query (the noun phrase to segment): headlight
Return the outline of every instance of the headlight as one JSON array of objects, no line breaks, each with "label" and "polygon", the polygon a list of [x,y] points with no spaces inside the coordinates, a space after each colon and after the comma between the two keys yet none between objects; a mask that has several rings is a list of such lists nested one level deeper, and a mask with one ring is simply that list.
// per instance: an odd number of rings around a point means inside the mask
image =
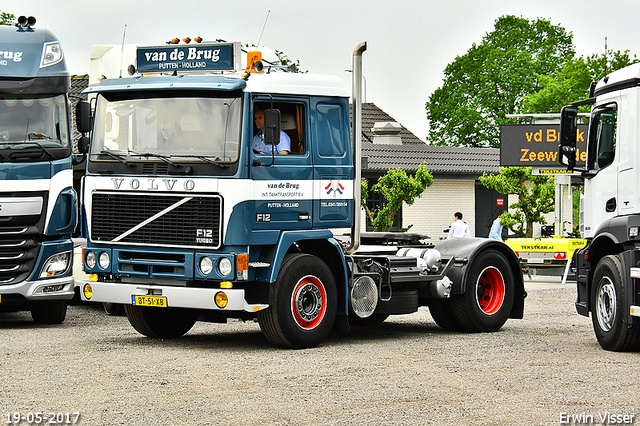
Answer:
[{"label": "headlight", "polygon": [[109,254],[106,252],[101,252],[99,256],[98,263],[100,268],[102,269],[106,269],[109,267],[110,261]]},{"label": "headlight", "polygon": [[40,68],[42,68],[56,64],[62,61],[63,55],[61,47],[59,42],[49,42],[44,44],[44,48],[43,53],[41,60]]},{"label": "headlight", "polygon": [[96,256],[94,252],[90,251],[89,251],[86,256],[85,262],[87,267],[87,268],[91,269],[95,268],[96,264]]},{"label": "headlight", "polygon": [[70,264],[71,252],[67,252],[55,254],[48,258],[43,267],[40,274],[40,278],[48,278],[52,277],[61,276],[65,274],[70,268]]},{"label": "headlight", "polygon": [[201,258],[199,262],[199,266],[200,272],[204,275],[209,275],[213,270],[213,264],[212,260],[208,257],[207,258],[206,256]]},{"label": "headlight", "polygon": [[218,264],[218,269],[221,276],[225,277],[229,275],[231,273],[232,269],[232,265],[231,261],[227,258],[221,258]]}]

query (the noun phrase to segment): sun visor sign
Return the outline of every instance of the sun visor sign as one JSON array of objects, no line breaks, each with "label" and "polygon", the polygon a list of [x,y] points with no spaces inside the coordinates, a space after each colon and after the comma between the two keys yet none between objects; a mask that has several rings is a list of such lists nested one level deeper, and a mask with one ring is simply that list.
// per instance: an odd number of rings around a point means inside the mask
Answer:
[{"label": "sun visor sign", "polygon": [[137,67],[139,73],[154,73],[204,71],[231,71],[240,69],[240,43],[218,43],[152,46],[141,46],[137,48]]}]

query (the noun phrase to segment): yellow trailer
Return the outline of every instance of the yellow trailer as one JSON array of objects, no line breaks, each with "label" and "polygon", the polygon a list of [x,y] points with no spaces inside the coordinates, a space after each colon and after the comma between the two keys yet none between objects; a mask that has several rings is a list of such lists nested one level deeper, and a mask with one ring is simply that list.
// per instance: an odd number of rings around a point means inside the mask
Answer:
[{"label": "yellow trailer", "polygon": [[585,239],[573,238],[566,238],[558,236],[551,238],[511,238],[505,241],[514,251],[520,260],[522,264],[528,267],[542,267],[561,266],[565,267],[563,279],[563,284],[566,280],[572,258],[575,251],[585,246],[587,242]]}]

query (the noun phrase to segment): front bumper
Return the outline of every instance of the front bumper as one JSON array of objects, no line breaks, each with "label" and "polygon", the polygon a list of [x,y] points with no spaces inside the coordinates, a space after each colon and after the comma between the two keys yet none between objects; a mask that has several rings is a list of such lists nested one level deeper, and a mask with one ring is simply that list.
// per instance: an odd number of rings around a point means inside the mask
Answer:
[{"label": "front bumper", "polygon": [[[123,283],[89,282],[84,284],[80,292],[83,301],[123,304],[132,305],[132,296],[153,296],[166,297],[167,307],[224,311],[233,311],[256,312],[269,307],[265,304],[248,304],[245,299],[245,289],[200,288],[164,286],[141,284]],[[227,295],[228,303],[223,309],[215,303],[216,295],[221,292]],[[89,299],[86,295],[84,288],[88,283],[91,287],[93,293]]]},{"label": "front bumper", "polygon": [[15,294],[23,296],[26,300],[31,301],[60,300],[69,300],[73,298],[74,294],[74,279],[71,275],[66,277],[54,278],[35,281],[24,281],[16,284],[0,286],[0,294],[4,295]]}]

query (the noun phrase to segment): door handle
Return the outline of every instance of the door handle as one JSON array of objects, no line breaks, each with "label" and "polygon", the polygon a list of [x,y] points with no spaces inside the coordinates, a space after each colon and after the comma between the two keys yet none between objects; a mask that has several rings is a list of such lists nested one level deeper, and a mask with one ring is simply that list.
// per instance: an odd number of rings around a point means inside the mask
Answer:
[{"label": "door handle", "polygon": [[606,212],[614,212],[616,209],[617,204],[615,198],[610,198],[612,199],[607,200],[605,207],[606,208]]}]

